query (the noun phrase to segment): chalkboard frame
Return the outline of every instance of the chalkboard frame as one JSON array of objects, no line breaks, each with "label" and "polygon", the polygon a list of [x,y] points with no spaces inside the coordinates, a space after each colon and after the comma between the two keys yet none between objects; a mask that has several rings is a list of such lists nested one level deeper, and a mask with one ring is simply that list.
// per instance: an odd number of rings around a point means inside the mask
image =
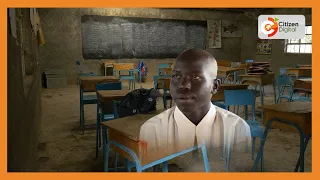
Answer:
[{"label": "chalkboard frame", "polygon": [[[84,36],[83,25],[89,21],[93,22],[118,24],[125,23],[151,23],[155,22],[166,23],[183,23],[186,27],[191,26],[197,26],[203,28],[204,32],[203,39],[203,46],[197,48],[205,49],[207,44],[207,20],[192,20],[170,19],[150,18],[136,17],[132,17],[110,16],[88,15],[82,15],[81,18],[81,26],[82,48],[82,55],[85,60],[92,59],[123,59],[132,58],[153,59],[176,58],[178,54],[177,52],[173,53],[169,52],[157,54],[156,52],[151,53],[147,54],[131,54],[113,55],[110,53],[88,53],[84,48],[86,41],[84,40]],[[121,39],[123,42],[123,35]],[[187,49],[186,46],[183,50]]]}]

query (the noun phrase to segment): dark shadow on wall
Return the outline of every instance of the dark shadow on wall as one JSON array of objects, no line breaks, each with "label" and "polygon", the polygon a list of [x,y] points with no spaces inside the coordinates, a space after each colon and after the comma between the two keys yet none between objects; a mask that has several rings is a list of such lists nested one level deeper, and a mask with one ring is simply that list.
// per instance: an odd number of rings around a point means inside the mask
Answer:
[{"label": "dark shadow on wall", "polygon": [[[32,46],[32,48],[28,47],[31,44],[37,44],[35,41],[37,40],[36,35],[24,39],[27,41],[20,41],[16,38],[20,38],[21,38],[21,34],[19,34],[19,20],[17,20],[17,37],[13,37],[10,26],[9,9],[8,10],[8,25],[7,42],[8,52],[7,60],[8,64],[7,68],[8,72],[7,77],[7,90],[8,94],[7,109],[8,116],[7,121],[7,172],[35,171],[37,167],[36,159],[39,133],[40,117],[41,108],[40,99],[41,88],[39,67],[37,64],[32,67],[32,73],[25,73],[25,70],[22,65],[23,59],[21,53],[21,48],[28,49],[31,62],[37,62],[38,55],[37,57],[38,46]],[[22,24],[29,24],[30,26],[24,27],[22,31],[32,31],[30,25],[30,21]],[[21,9],[22,15],[26,16],[30,9]],[[17,12],[16,18],[24,21],[28,18],[19,16]]]}]

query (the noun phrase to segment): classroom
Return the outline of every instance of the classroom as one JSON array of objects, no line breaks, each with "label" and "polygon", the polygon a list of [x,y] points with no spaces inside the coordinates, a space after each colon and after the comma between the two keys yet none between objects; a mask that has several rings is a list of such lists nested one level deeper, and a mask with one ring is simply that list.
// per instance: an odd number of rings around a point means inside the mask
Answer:
[{"label": "classroom", "polygon": [[[211,98],[212,105],[228,110],[246,120],[254,120],[261,131],[252,133],[254,148],[247,150],[252,158],[241,171],[248,172],[312,172],[311,134],[312,64],[312,8],[7,8],[7,51],[8,83],[7,158],[8,172],[103,172],[107,173],[127,171],[138,172],[154,171],[175,172],[187,172],[174,161],[179,155],[154,158],[152,162],[140,157],[142,144],[139,140],[139,131],[142,124],[152,117],[176,105],[170,94],[170,86],[173,64],[178,55],[187,49],[198,48],[207,51],[216,59],[218,67],[217,78],[221,80],[220,88]],[[299,15],[303,20],[303,37],[299,39],[280,39],[260,38],[260,15],[275,16],[275,20],[269,17],[278,30],[277,16],[280,17],[279,29],[289,26],[301,30],[300,24],[280,20],[283,15]],[[119,110],[123,98],[139,89],[150,90],[158,94],[155,98],[155,110],[148,114]],[[219,162],[208,163],[211,172],[226,172],[225,161],[223,157]],[[238,92],[250,92],[247,97],[239,96]],[[134,114],[123,117],[120,113]],[[282,29],[282,33],[295,30]],[[274,27],[265,25],[265,30]],[[109,148],[109,141],[115,144]],[[148,101],[152,102],[152,98],[148,97]],[[108,128],[108,138],[105,132]]]}]

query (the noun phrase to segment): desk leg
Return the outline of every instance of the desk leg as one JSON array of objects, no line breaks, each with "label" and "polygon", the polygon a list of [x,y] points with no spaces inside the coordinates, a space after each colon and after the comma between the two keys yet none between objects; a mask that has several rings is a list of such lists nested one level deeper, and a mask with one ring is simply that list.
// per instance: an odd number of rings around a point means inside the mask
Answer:
[{"label": "desk leg", "polygon": [[264,144],[265,144],[268,132],[269,131],[272,124],[275,121],[293,126],[299,131],[300,135],[300,155],[299,159],[300,165],[300,172],[304,172],[304,151],[306,147],[305,146],[306,143],[304,142],[305,136],[301,128],[298,124],[277,118],[273,118],[273,119],[268,120],[263,136],[261,139],[261,143],[259,149],[259,151],[254,164],[253,171],[254,172],[255,172],[260,159],[261,159],[263,151]]},{"label": "desk leg", "polygon": [[[303,153],[304,153],[306,149],[310,138],[308,136],[306,139],[305,137],[304,146]],[[295,172],[297,172],[300,166],[301,156],[300,156],[297,162],[296,167],[294,171]],[[303,154],[302,158],[304,156]],[[301,145],[300,146],[301,148]]]},{"label": "desk leg", "polygon": [[168,162],[166,161],[164,162],[163,163],[163,172],[168,172]]},{"label": "desk leg", "polygon": [[[262,84],[260,84],[260,96],[261,106],[265,105],[264,104],[264,88]],[[261,115],[262,121],[264,119],[263,114],[263,110],[261,107]]]},{"label": "desk leg", "polygon": [[261,106],[265,105],[264,104],[264,98],[263,85],[260,84],[260,96]]},{"label": "desk leg", "polygon": [[276,85],[277,84],[273,83],[273,87],[274,95],[274,101],[276,105]]},{"label": "desk leg", "polygon": [[205,146],[202,146],[202,149],[201,147],[204,162],[205,170],[206,172],[210,172],[210,168],[207,155],[207,151]]},{"label": "desk leg", "polygon": [[80,86],[80,122],[83,136],[84,134],[85,128],[84,113],[84,109],[83,96],[83,92]]},{"label": "desk leg", "polygon": [[103,151],[104,167],[104,172],[108,172],[108,167],[109,151],[109,146],[107,145],[106,138],[107,140],[106,133],[107,135],[106,131],[106,127],[104,126],[102,127],[102,131],[103,147]]}]

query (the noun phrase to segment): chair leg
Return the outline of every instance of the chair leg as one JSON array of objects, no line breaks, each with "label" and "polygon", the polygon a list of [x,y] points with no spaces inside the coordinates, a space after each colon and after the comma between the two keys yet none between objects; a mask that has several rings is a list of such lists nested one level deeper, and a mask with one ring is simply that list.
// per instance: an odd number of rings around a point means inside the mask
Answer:
[{"label": "chair leg", "polygon": [[245,110],[244,108],[245,114],[245,118],[247,121],[248,117],[248,106],[246,105],[244,106]]},{"label": "chair leg", "polygon": [[106,139],[107,139],[106,134],[107,134],[106,131],[106,127],[104,127],[102,128],[103,142],[103,151],[104,167],[104,172],[108,172],[108,164],[109,152],[110,144],[107,144]]},{"label": "chair leg", "polygon": [[166,97],[166,93],[164,93],[163,97],[163,101],[164,109],[167,109],[167,102]]},{"label": "chair leg", "polygon": [[259,150],[256,158],[254,164],[253,168],[253,172],[255,172],[258,164],[259,162],[262,158],[263,154],[263,150],[266,140],[268,132],[270,128],[272,122],[270,121],[269,121],[266,126],[266,128],[262,137],[261,138]]},{"label": "chair leg", "polygon": [[119,153],[115,152],[115,156],[114,165],[114,171],[117,172],[118,158],[118,154]]},{"label": "chair leg", "polygon": [[261,100],[260,104],[263,105],[264,103],[264,96],[263,91],[263,87],[261,84],[260,89],[260,102]]},{"label": "chair leg", "polygon": [[98,157],[98,151],[99,147],[97,146],[99,146],[98,139],[98,127],[97,125],[97,129],[96,136],[97,134],[96,139],[96,160]]},{"label": "chair leg", "polygon": [[[264,159],[263,150],[262,148],[261,155],[261,162],[260,167],[261,165],[261,172],[265,171],[264,170]],[[261,143],[261,138],[260,141]]]},{"label": "chair leg", "polygon": [[168,162],[166,161],[164,162],[163,163],[163,172],[168,172]]},{"label": "chair leg", "polygon": [[97,120],[96,131],[96,160],[98,156],[99,144],[99,139],[100,133],[99,128],[100,128],[98,124],[99,124],[99,120]]},{"label": "chair leg", "polygon": [[228,145],[227,149],[226,160],[226,172],[229,172],[230,160],[230,148]]},{"label": "chair leg", "polygon": [[[306,139],[305,137],[304,146],[304,152],[302,153],[304,153],[306,149],[310,138],[308,136]],[[301,159],[300,157],[301,157],[300,155],[299,158],[296,164],[296,166],[294,172],[297,172],[299,168]],[[299,154],[301,155],[301,153]]]},{"label": "chair leg", "polygon": [[84,136],[85,127],[84,114],[84,106],[82,103],[82,108],[80,114],[81,112],[81,123],[82,133]]},{"label": "chair leg", "polygon": [[101,121],[105,119],[102,118],[104,118],[104,114],[105,113],[101,112],[99,118],[100,116],[99,127],[99,135],[98,133],[99,137],[99,147],[101,147]]},{"label": "chair leg", "polygon": [[210,172],[210,168],[208,159],[207,150],[205,146],[201,146],[203,147],[201,148],[204,164],[205,170],[206,172]]},{"label": "chair leg", "polygon": [[252,140],[252,160],[254,160],[254,156],[255,152],[254,154],[255,150],[255,143],[256,137],[253,137]]}]

